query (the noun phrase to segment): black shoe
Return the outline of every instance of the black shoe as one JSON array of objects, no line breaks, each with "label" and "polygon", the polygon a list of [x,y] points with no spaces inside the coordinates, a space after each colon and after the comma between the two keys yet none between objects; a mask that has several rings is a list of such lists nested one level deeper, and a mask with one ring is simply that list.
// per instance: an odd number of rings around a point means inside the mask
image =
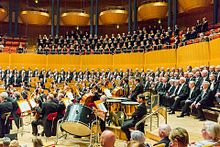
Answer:
[{"label": "black shoe", "polygon": [[184,116],[190,116],[190,113],[185,113]]},{"label": "black shoe", "polygon": [[200,118],[199,121],[205,121],[207,119],[203,118]]},{"label": "black shoe", "polygon": [[185,116],[181,114],[182,115],[177,116],[177,118],[180,118]]},{"label": "black shoe", "polygon": [[170,114],[175,114],[175,111],[171,111],[171,112],[168,113]]}]

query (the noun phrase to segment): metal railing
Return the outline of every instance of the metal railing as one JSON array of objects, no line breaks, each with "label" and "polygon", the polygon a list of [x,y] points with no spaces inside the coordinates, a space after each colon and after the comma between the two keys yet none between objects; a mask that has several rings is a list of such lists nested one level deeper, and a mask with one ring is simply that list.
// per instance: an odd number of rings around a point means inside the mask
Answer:
[{"label": "metal railing", "polygon": [[[160,107],[153,112],[148,115],[147,115],[140,120],[140,121],[136,123],[135,128],[136,131],[137,129],[137,128],[140,124],[145,123],[146,120],[150,118],[151,119],[150,124],[150,131],[152,131],[152,117],[159,113],[160,110],[164,109],[164,107]],[[167,125],[167,115],[165,118],[165,122]]]}]

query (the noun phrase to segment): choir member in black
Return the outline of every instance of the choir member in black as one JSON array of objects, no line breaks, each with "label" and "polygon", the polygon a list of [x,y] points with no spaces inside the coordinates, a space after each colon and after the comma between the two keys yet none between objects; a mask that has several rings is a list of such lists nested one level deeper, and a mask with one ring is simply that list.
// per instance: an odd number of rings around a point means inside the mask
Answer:
[{"label": "choir member in black", "polygon": [[[125,121],[121,128],[123,132],[125,132],[127,139],[128,140],[130,140],[130,136],[131,138],[129,128],[135,127],[135,124],[139,121],[146,115],[147,111],[147,109],[145,103],[145,96],[143,95],[138,95],[137,98],[137,102],[139,103],[138,107],[132,115],[132,118],[127,120],[125,120]],[[145,127],[144,123],[143,123],[139,125],[137,129],[143,132],[144,132],[144,125]]]},{"label": "choir member in black", "polygon": [[196,100],[192,103],[191,107],[197,111],[197,118],[201,120],[199,121],[204,121],[205,119],[205,117],[202,109],[205,108],[206,108],[210,107],[214,105],[213,103],[214,99],[215,98],[211,97],[211,92],[209,88],[210,84],[208,81],[204,81],[202,84],[202,89],[201,93],[197,96]]},{"label": "choir member in black", "polygon": [[143,85],[140,83],[140,81],[141,83],[140,78],[136,78],[134,82],[134,83],[136,86],[134,90],[133,90],[131,95],[130,98],[132,101],[136,101],[137,95],[141,94],[142,92],[143,94]]},{"label": "choir member in black", "polygon": [[180,115],[176,117],[183,117],[187,115],[188,117],[190,114],[190,107],[191,105],[195,100],[200,93],[200,92],[199,88],[195,86],[195,81],[190,81],[189,84],[190,91],[189,89],[189,95],[187,99],[186,100],[182,100],[180,103],[182,106],[182,110]]},{"label": "choir member in black", "polygon": [[11,113],[13,109],[13,106],[11,102],[7,101],[8,95],[6,92],[2,92],[0,95],[0,138],[3,138],[5,134],[9,134],[10,132],[9,122],[7,119],[7,122],[5,122],[7,118],[8,115],[11,115],[8,113]]},{"label": "choir member in black", "polygon": [[32,132],[33,130],[32,134],[36,136],[37,134],[38,136],[38,131],[37,126],[39,125],[43,125],[44,129],[44,131],[42,132],[44,132],[46,137],[55,136],[56,134],[56,122],[53,122],[51,119],[50,121],[48,116],[49,114],[57,112],[57,107],[58,107],[56,103],[52,100],[54,100],[54,98],[53,94],[49,94],[47,97],[47,101],[42,104],[42,110],[39,110],[38,113],[40,113],[41,117],[39,119],[32,121]]},{"label": "choir member in black", "polygon": [[208,22],[205,16],[202,20],[202,32],[204,32],[208,31]]},{"label": "choir member in black", "polygon": [[170,87],[170,85],[167,81],[168,79],[164,77],[163,76],[161,85],[159,89],[157,89],[157,91],[160,97],[160,105],[162,105],[166,102],[162,101],[165,99],[162,98],[163,94],[164,96],[169,89]]},{"label": "choir member in black", "polygon": [[175,97],[174,98],[174,102],[171,107],[171,112],[168,114],[175,114],[175,110],[177,110],[177,109],[180,105],[180,101],[187,99],[187,98],[189,94],[189,89],[187,84],[186,83],[186,78],[182,77],[181,77],[179,81],[180,83],[179,88],[177,92]]}]

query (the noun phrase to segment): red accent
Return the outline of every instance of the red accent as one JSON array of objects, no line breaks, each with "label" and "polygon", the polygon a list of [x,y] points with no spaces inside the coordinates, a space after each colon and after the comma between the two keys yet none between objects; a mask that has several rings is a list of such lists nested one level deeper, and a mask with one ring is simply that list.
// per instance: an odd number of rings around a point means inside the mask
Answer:
[{"label": "red accent", "polygon": [[92,103],[88,103],[87,106],[91,108],[94,107],[95,107],[95,103],[91,102]]},{"label": "red accent", "polygon": [[47,119],[48,120],[52,121],[53,120],[57,118],[57,114],[59,113],[55,112],[53,113],[48,114]]}]

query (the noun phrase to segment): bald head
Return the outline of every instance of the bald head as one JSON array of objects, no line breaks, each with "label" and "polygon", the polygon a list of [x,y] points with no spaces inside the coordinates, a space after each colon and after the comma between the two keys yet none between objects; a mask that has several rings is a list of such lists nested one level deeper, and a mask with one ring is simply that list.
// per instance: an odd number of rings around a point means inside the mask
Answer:
[{"label": "bald head", "polygon": [[116,137],[114,133],[113,132],[109,130],[105,130],[101,135],[101,139],[100,143],[101,141],[101,146],[104,147],[114,147],[115,141],[116,141]]}]

